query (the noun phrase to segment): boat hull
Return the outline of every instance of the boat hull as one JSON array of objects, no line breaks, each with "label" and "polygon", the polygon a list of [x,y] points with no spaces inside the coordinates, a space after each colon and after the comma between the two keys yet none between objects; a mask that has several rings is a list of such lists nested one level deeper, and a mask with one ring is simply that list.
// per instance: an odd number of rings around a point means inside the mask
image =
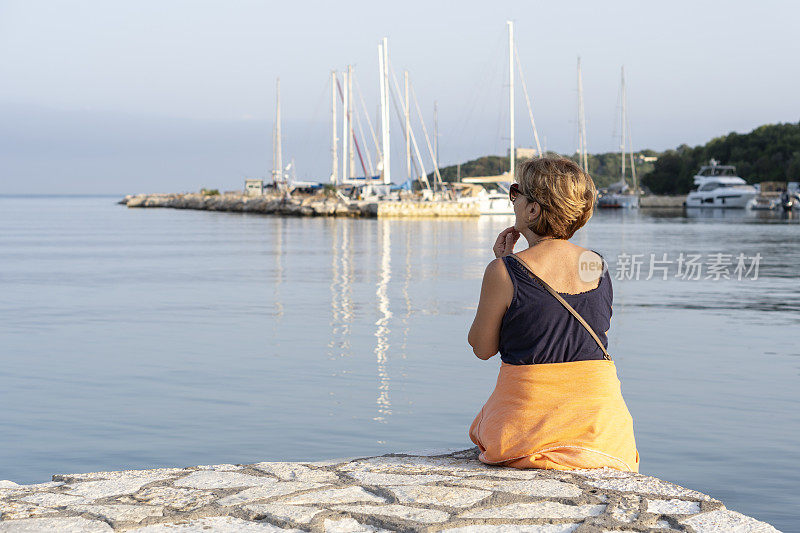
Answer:
[{"label": "boat hull", "polygon": [[756,191],[747,191],[735,192],[730,191],[724,192],[708,191],[710,192],[692,192],[687,196],[686,203],[686,207],[704,207],[727,208],[746,208],[756,196]]},{"label": "boat hull", "polygon": [[515,214],[512,205],[507,197],[500,199],[483,199],[479,201],[480,207],[480,211],[482,215],[511,215]]},{"label": "boat hull", "polygon": [[624,209],[633,208],[639,208],[639,199],[638,195],[613,194],[609,194],[599,198],[597,206],[600,208]]}]

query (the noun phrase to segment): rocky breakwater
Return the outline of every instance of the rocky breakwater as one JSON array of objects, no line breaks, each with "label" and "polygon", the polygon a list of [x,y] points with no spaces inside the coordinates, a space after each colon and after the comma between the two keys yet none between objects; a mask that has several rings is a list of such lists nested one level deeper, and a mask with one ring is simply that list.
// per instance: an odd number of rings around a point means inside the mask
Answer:
[{"label": "rocky breakwater", "polygon": [[605,469],[564,472],[533,470],[524,471],[484,465],[477,460],[477,449],[437,454],[402,454],[312,462],[266,462],[244,465],[223,464],[181,468],[57,475],[48,483],[22,485],[0,480],[0,532],[66,531],[73,532],[134,531],[144,533],[187,531],[262,532],[355,532],[402,531],[587,533],[608,531],[777,532],[769,525],[728,509],[710,496],[651,477]]},{"label": "rocky breakwater", "polygon": [[199,193],[184,193],[180,194],[147,194],[126,196],[120,203],[131,208],[167,208],[269,214],[291,216],[396,217],[465,217],[480,216],[479,204],[450,201],[380,200],[356,200],[332,196],[313,195],[285,197],[275,196],[250,196],[238,193],[211,195]]},{"label": "rocky breakwater", "polygon": [[326,216],[375,217],[379,214],[377,202],[349,200],[318,195],[285,198],[278,196],[250,196],[238,193],[230,193],[215,195],[210,195],[199,193],[183,193],[181,194],[143,194],[126,196],[120,203],[131,208],[168,208],[282,215],[289,216]]}]

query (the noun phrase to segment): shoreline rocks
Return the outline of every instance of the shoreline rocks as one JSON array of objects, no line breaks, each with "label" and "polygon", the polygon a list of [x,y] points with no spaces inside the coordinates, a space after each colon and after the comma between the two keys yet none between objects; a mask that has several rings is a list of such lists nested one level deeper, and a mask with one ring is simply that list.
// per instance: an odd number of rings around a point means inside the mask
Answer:
[{"label": "shoreline rocks", "polygon": [[250,532],[309,531],[320,532],[405,531],[586,533],[606,531],[769,532],[778,531],[768,524],[725,508],[723,503],[707,495],[648,476],[606,469],[569,471],[518,470],[485,465],[477,460],[477,448],[453,452],[425,452],[311,462],[265,462],[246,465],[223,464],[178,468],[54,475],[52,482],[26,486],[0,480],[0,532],[47,531],[95,532],[130,531],[145,533],[176,531],[237,531]]},{"label": "shoreline rocks", "polygon": [[180,193],[176,194],[144,194],[127,196],[117,203],[132,208],[167,208],[295,216],[325,216],[367,218],[386,217],[469,217],[481,215],[477,203],[465,203],[454,201],[420,201],[406,200],[396,201],[354,200],[333,196],[314,195],[285,197],[275,195],[267,196],[251,196],[240,193],[228,193],[216,195],[209,195],[201,193]]},{"label": "shoreline rocks", "polygon": [[376,202],[362,201],[347,201],[333,197],[311,197],[283,198],[279,196],[249,196],[244,194],[230,193],[215,195],[208,195],[200,193],[178,193],[174,194],[151,194],[129,195],[118,203],[131,208],[167,208],[281,215],[290,216],[329,216],[376,217],[378,210]]}]

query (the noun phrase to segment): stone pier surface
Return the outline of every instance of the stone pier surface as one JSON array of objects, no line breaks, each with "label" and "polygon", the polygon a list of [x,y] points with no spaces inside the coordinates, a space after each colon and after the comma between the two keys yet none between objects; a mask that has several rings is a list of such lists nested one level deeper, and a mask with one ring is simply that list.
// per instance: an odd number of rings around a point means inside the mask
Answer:
[{"label": "stone pier surface", "polygon": [[56,475],[51,482],[22,486],[10,481],[0,481],[0,532],[91,532],[134,531],[144,533],[171,532],[258,532],[301,531],[324,532],[434,531],[491,533],[500,532],[583,533],[611,531],[769,532],[778,531],[770,525],[725,508],[723,503],[706,495],[651,477],[606,469],[569,471],[518,470],[484,465],[477,460],[477,448],[462,451],[401,454],[312,462],[267,462],[245,465],[222,464],[191,467]]},{"label": "stone pier surface", "polygon": [[212,195],[197,193],[184,193],[180,194],[146,194],[125,196],[119,203],[132,208],[164,208],[215,211],[288,216],[373,218],[396,217],[473,217],[480,216],[480,208],[477,202],[390,200],[354,200],[333,196],[314,195],[285,198],[277,196],[249,196],[245,194],[231,193]]}]

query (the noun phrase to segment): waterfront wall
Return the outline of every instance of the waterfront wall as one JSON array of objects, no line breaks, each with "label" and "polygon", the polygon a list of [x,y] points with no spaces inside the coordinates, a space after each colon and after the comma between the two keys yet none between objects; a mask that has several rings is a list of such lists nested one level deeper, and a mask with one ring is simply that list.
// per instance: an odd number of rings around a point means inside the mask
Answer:
[{"label": "waterfront wall", "polygon": [[333,197],[308,197],[286,198],[278,196],[253,196],[238,194],[205,195],[201,193],[184,193],[180,194],[145,194],[128,196],[120,202],[131,208],[167,208],[269,214],[296,216],[326,216],[377,217],[378,209],[377,202],[349,200]]},{"label": "waterfront wall", "polygon": [[646,195],[640,197],[640,208],[679,208],[683,207],[686,197],[685,195],[670,196],[664,195]]},{"label": "waterfront wall", "polygon": [[383,202],[378,202],[378,217],[467,217],[480,216],[480,210],[479,205],[475,202],[469,203],[465,203],[454,201],[445,201],[429,202],[421,201],[417,202],[411,201],[387,201]]},{"label": "waterfront wall", "polygon": [[476,203],[462,203],[454,201],[384,201],[343,199],[339,197],[310,196],[306,197],[253,196],[243,194],[205,195],[201,193],[185,193],[183,194],[147,194],[126,196],[120,203],[132,208],[168,208],[268,214],[295,216],[335,216],[358,217],[464,217],[479,216],[480,212]]},{"label": "waterfront wall", "polygon": [[773,526],[725,508],[723,503],[707,495],[653,477],[607,469],[569,471],[519,470],[484,465],[477,460],[478,448],[452,452],[424,452],[312,462],[265,462],[246,465],[225,464],[178,468],[54,475],[51,482],[27,486],[0,480],[0,532],[66,531],[73,532],[134,531],[144,533],[180,531],[271,532],[285,531],[350,532],[408,531],[495,532],[589,533],[606,531],[775,532]]}]

